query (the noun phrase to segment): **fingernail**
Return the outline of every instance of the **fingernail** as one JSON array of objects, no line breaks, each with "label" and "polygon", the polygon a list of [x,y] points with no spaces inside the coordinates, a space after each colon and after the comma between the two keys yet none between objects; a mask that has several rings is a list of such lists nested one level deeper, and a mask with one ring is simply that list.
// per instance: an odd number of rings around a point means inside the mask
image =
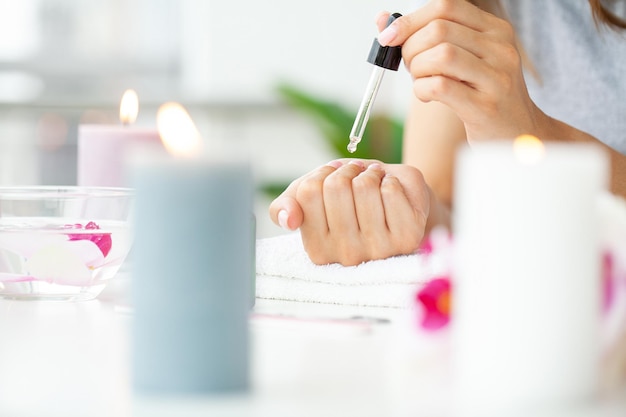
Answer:
[{"label": "fingernail", "polygon": [[378,170],[382,169],[382,168],[381,164],[377,163],[373,163],[369,165],[367,169],[372,169],[372,170],[376,169]]},{"label": "fingernail", "polygon": [[344,164],[340,161],[338,160],[335,160],[328,162],[326,165],[336,168],[336,169],[341,167]]},{"label": "fingernail", "polygon": [[352,160],[348,163],[350,164],[360,166],[358,167],[364,168],[365,166],[363,162],[359,160]]},{"label": "fingernail", "polygon": [[288,223],[288,212],[284,209],[279,211],[278,216],[277,215],[279,225],[284,229],[285,229],[289,230]]},{"label": "fingernail", "polygon": [[392,24],[387,27],[381,32],[379,34],[377,39],[381,46],[386,46],[396,37],[398,33],[396,26]]}]

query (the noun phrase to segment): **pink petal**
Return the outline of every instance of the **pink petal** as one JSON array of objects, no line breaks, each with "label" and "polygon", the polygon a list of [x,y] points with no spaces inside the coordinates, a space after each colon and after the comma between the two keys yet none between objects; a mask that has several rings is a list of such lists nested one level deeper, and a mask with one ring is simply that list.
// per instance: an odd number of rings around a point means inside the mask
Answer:
[{"label": "pink petal", "polygon": [[10,283],[25,282],[29,282],[37,280],[35,277],[31,276],[18,274],[8,273],[0,273],[0,282]]},{"label": "pink petal", "polygon": [[[68,234],[68,236],[70,241],[79,240],[88,240],[96,244],[99,249],[104,257],[106,257],[110,251],[112,246],[112,239],[110,233],[79,233],[75,234]],[[98,230],[101,228],[94,222],[88,222],[84,227],[85,230]],[[79,224],[73,225],[67,225],[66,228],[79,229],[83,229],[83,225]]]},{"label": "pink petal", "polygon": [[421,323],[422,328],[429,331],[435,331],[440,329],[444,327],[448,324],[450,320],[450,316],[448,315],[441,314],[437,312],[432,312],[423,316]]},{"label": "pink petal", "polygon": [[89,285],[92,279],[92,270],[89,264],[94,263],[99,263],[99,259],[103,259],[102,255],[96,246],[91,242],[83,240],[79,241],[65,241],[61,243],[47,246],[43,248],[28,258],[25,265],[29,274],[40,280],[66,285],[82,286]]},{"label": "pink petal", "polygon": [[438,277],[428,282],[416,295],[416,301],[421,305],[422,309],[421,327],[427,330],[434,331],[446,326],[449,323],[450,315],[448,311],[441,311],[439,307],[439,302],[442,296],[450,296],[451,288],[450,279],[446,277]]}]

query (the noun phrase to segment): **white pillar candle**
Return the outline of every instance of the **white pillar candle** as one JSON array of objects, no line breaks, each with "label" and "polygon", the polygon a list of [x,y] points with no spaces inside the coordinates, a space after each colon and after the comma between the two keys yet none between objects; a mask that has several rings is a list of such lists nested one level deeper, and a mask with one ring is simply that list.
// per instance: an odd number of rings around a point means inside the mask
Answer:
[{"label": "white pillar candle", "polygon": [[593,397],[597,377],[601,268],[596,210],[596,198],[607,185],[609,163],[605,154],[593,145],[542,143],[535,139],[515,150],[511,141],[479,144],[459,151],[456,170],[454,226],[456,255],[454,272],[452,338],[456,404],[463,415],[501,415],[506,411],[570,405]]},{"label": "white pillar candle", "polygon": [[96,186],[125,187],[129,186],[128,173],[128,162],[129,154],[135,148],[150,146],[163,147],[156,128],[144,128],[131,126],[137,117],[138,109],[137,95],[130,89],[123,96],[120,106],[120,118],[121,122],[120,126],[106,125],[80,125],[78,132],[77,171],[77,184],[83,186]]}]

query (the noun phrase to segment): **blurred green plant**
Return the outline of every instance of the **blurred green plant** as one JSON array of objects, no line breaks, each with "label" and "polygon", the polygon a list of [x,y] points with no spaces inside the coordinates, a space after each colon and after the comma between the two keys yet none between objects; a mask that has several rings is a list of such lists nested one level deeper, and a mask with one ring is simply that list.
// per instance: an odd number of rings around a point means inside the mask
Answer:
[{"label": "blurred green plant", "polygon": [[[349,135],[357,113],[357,109],[347,109],[333,100],[319,96],[288,83],[281,83],[276,86],[276,90],[282,100],[294,109],[309,117],[319,130],[331,149],[335,151],[338,158],[376,159],[388,163],[401,163],[402,147],[403,122],[385,114],[372,113],[369,120],[362,139],[356,152],[352,154],[347,151],[347,145],[349,141]],[[267,183],[260,186],[261,190],[267,195],[272,198],[281,193],[288,184],[276,183]]]}]

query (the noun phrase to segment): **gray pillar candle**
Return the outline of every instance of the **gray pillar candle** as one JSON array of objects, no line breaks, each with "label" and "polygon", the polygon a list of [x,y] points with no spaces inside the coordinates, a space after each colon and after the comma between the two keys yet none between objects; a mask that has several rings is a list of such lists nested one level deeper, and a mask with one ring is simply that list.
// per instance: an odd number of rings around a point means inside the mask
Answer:
[{"label": "gray pillar candle", "polygon": [[136,191],[134,266],[132,281],[132,299],[134,310],[132,329],[132,368],[134,393],[140,395],[188,395],[246,391],[249,386],[249,355],[248,314],[250,306],[250,278],[254,273],[250,234],[253,190],[249,166],[245,163],[209,161],[200,159],[173,159],[159,163],[144,163],[133,170],[133,184]]}]

